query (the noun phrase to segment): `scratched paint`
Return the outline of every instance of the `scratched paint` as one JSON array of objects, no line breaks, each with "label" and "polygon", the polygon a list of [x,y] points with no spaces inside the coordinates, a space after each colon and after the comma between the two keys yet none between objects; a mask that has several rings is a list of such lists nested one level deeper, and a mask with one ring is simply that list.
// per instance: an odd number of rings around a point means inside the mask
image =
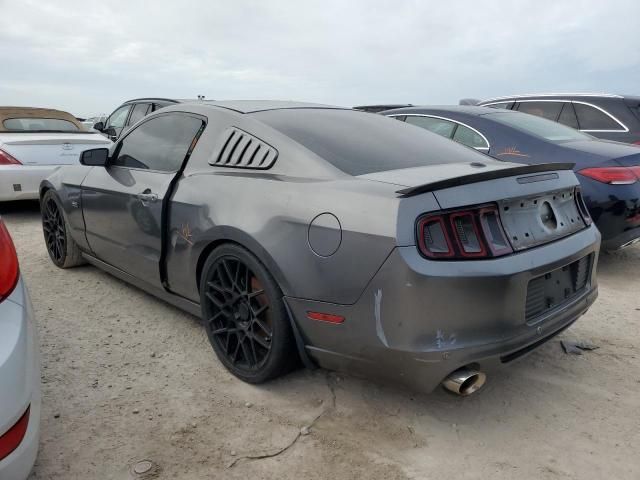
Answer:
[{"label": "scratched paint", "polygon": [[448,334],[442,330],[437,330],[436,335],[436,345],[438,349],[447,348],[454,346],[456,342],[457,338],[455,333]]},{"label": "scratched paint", "polygon": [[374,294],[374,314],[376,322],[376,332],[378,337],[385,347],[389,346],[382,326],[381,319],[381,311],[382,293],[382,289],[378,289]]}]

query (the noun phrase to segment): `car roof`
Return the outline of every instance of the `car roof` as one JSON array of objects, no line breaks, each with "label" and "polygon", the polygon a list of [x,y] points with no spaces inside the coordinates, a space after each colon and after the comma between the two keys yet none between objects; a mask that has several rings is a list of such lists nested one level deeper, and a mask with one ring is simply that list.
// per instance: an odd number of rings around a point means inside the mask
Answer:
[{"label": "car roof", "polygon": [[458,113],[478,116],[496,112],[495,108],[479,106],[463,105],[446,105],[442,106],[438,105],[436,106],[420,106],[389,110],[380,113],[384,115],[416,114],[425,113],[431,114],[444,113]]},{"label": "car roof", "polygon": [[540,98],[551,99],[576,98],[583,98],[587,97],[596,98],[625,98],[624,96],[615,94],[603,93],[590,93],[569,92],[565,93],[548,93],[528,94],[524,94],[505,96],[491,98],[480,101],[483,103],[518,100],[521,99],[536,99]]},{"label": "car roof", "polygon": [[143,98],[138,98],[127,100],[121,104],[124,105],[132,103],[142,102],[163,101],[161,102],[179,103],[197,101],[197,99],[174,99],[159,97],[141,97]]},{"label": "car roof", "polygon": [[228,100],[224,101],[204,100],[194,100],[193,104],[223,108],[244,114],[270,110],[293,109],[349,109],[351,108],[312,103],[291,101],[265,100]]},{"label": "car roof", "polygon": [[73,124],[81,130],[82,130],[82,125],[74,116],[67,112],[55,109],[46,108],[28,107],[2,106],[0,109],[0,132],[9,131],[4,126],[4,120],[14,118],[44,118],[65,120]]}]

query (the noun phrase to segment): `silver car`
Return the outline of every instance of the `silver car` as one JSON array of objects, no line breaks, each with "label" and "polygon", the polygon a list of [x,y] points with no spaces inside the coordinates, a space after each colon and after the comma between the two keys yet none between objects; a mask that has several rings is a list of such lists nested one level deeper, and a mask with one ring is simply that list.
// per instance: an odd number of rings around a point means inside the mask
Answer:
[{"label": "silver car", "polygon": [[40,365],[37,335],[31,304],[25,287],[19,273],[18,261],[14,247],[6,227],[0,217],[0,480],[19,480],[26,479],[34,464],[38,449],[40,409]]},{"label": "silver car", "polygon": [[568,164],[526,166],[498,161],[426,131],[379,115],[340,108],[298,103],[237,101],[186,103],[168,107],[143,118],[110,148],[84,151],[80,166],[62,167],[40,185],[44,235],[50,258],[61,268],[89,262],[202,318],[212,345],[221,362],[240,379],[258,384],[293,369],[300,362],[381,377],[430,391],[442,382],[457,393],[469,394],[483,385],[486,369],[516,360],[569,326],[588,309],[597,296],[595,271],[600,237],[584,206],[576,177]]}]

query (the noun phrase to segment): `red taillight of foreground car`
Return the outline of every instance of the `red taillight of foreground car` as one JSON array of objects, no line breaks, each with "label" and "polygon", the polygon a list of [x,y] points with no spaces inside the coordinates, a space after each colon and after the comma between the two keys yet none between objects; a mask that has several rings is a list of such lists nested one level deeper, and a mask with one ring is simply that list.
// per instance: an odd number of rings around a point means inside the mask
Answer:
[{"label": "red taillight of foreground car", "polygon": [[631,167],[596,167],[580,170],[578,173],[603,183],[615,185],[626,185],[633,184],[640,179],[640,167],[636,166]]},{"label": "red taillight of foreground car", "polygon": [[13,290],[17,283],[19,272],[18,259],[14,245],[4,223],[0,218],[0,302],[6,298]]},{"label": "red taillight of foreground car", "polygon": [[30,406],[19,420],[6,432],[0,436],[0,460],[6,457],[18,447],[22,441],[26,433],[28,425],[30,412]]},{"label": "red taillight of foreground car", "polygon": [[507,239],[499,217],[498,209],[494,204],[477,208],[440,214],[429,214],[419,219],[417,230],[418,247],[421,253],[428,258],[441,259],[468,259],[497,257],[514,252]]},{"label": "red taillight of foreground car", "polygon": [[13,156],[1,149],[0,150],[0,165],[22,165],[22,163],[15,158]]}]

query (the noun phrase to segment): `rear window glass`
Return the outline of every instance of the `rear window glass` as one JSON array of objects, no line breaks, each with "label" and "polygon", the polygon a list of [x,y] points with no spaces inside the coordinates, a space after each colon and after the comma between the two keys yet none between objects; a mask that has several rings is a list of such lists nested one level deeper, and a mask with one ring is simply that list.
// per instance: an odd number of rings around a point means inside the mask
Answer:
[{"label": "rear window glass", "polygon": [[583,140],[592,139],[593,137],[558,123],[532,115],[524,114],[516,112],[497,112],[486,115],[493,120],[525,132],[545,139],[555,143],[560,143],[575,140]]},{"label": "rear window glass", "polygon": [[440,164],[478,161],[479,154],[424,129],[415,127],[380,115],[349,110],[315,109],[284,109],[258,112],[251,114],[256,118],[284,134],[344,172],[351,175],[361,175],[382,171]]},{"label": "rear window glass", "polygon": [[72,122],[66,120],[49,118],[18,118],[4,119],[3,124],[4,128],[9,131],[59,131],[68,132],[79,131],[79,128]]}]

